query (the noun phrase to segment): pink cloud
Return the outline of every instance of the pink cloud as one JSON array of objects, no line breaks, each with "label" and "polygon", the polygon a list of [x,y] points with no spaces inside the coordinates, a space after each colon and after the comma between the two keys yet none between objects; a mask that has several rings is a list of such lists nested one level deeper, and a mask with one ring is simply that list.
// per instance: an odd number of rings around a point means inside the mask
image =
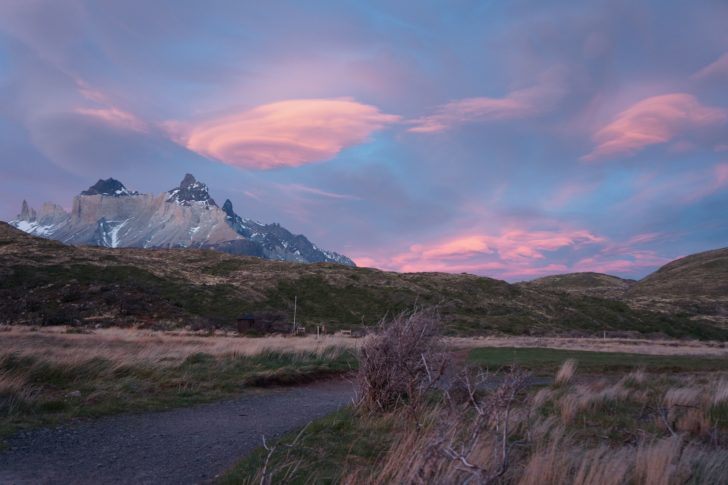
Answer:
[{"label": "pink cloud", "polygon": [[512,91],[502,98],[486,97],[474,97],[451,101],[438,107],[434,113],[409,122],[412,126],[407,131],[417,133],[429,133],[445,131],[460,125],[478,122],[515,120],[528,118],[540,115],[550,110],[565,94],[565,90],[560,69],[553,69],[543,74],[541,83],[531,87]]},{"label": "pink cloud", "polygon": [[145,132],[149,130],[149,125],[135,115],[124,110],[115,105],[110,96],[95,88],[79,77],[74,77],[74,81],[77,91],[82,97],[91,102],[102,107],[86,108],[88,107],[79,107],[74,110],[77,114],[92,118],[98,121],[121,128],[139,132]]},{"label": "pink cloud", "polygon": [[277,188],[282,191],[295,192],[305,194],[310,194],[316,196],[333,199],[346,200],[361,200],[360,198],[352,195],[344,194],[321,190],[321,189],[300,184],[276,184]]},{"label": "pink cloud", "polygon": [[377,257],[370,254],[354,258],[357,264],[404,272],[436,271],[456,273],[461,272],[496,274],[501,277],[525,277],[566,271],[568,266],[558,263],[543,264],[545,253],[566,248],[576,249],[588,245],[600,243],[605,240],[585,230],[545,231],[531,231],[519,229],[511,229],[495,235],[485,234],[465,234],[425,244],[413,244],[405,251],[397,254]]},{"label": "pink cloud", "polygon": [[673,259],[659,256],[654,251],[634,250],[622,246],[618,253],[613,255],[614,251],[608,249],[592,257],[582,259],[575,263],[570,271],[608,273],[606,274],[620,273],[622,274],[635,272],[645,268],[655,268],[664,265]]},{"label": "pink cloud", "polygon": [[716,183],[720,185],[726,184],[728,181],[728,163],[721,163],[716,165],[714,169],[716,178]]},{"label": "pink cloud", "polygon": [[646,233],[638,234],[630,238],[627,244],[641,244],[653,241],[661,237],[663,233],[653,232],[651,233]]},{"label": "pink cloud", "polygon": [[700,70],[693,75],[693,78],[699,80],[703,80],[714,77],[719,77],[728,78],[728,52],[726,52],[715,61]]},{"label": "pink cloud", "polygon": [[444,258],[452,258],[465,257],[473,254],[482,253],[493,253],[488,245],[490,237],[485,236],[464,236],[443,243],[438,245],[428,247],[420,245],[415,245],[411,246],[411,250],[420,253],[425,259]]},{"label": "pink cloud", "polygon": [[702,179],[703,185],[696,189],[683,198],[683,202],[688,203],[704,198],[712,194],[725,187],[728,187],[728,162],[723,162],[715,165],[711,170],[707,171]]},{"label": "pink cloud", "polygon": [[725,109],[702,105],[695,96],[684,93],[674,93],[647,98],[638,102],[619,114],[615,120],[595,133],[593,139],[598,145],[588,154],[581,158],[588,161],[624,155],[630,156],[651,145],[665,143],[682,133],[724,123],[728,117]]},{"label": "pink cloud", "polygon": [[78,108],[74,111],[77,113],[117,127],[139,132],[144,132],[148,130],[148,125],[143,121],[132,114],[113,106],[106,108]]},{"label": "pink cloud", "polygon": [[371,134],[399,120],[398,116],[382,113],[376,107],[360,103],[350,98],[334,99],[305,99],[281,101],[256,107],[246,111],[185,126],[177,123],[168,124],[167,128],[176,139],[189,149],[207,157],[238,167],[264,170],[285,167],[295,167],[332,158],[343,149],[366,141]]}]

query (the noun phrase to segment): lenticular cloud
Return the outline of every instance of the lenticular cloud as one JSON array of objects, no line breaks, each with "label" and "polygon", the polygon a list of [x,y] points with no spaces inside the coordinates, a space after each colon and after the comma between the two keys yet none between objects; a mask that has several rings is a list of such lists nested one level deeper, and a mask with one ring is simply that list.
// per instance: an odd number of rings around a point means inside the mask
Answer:
[{"label": "lenticular cloud", "polygon": [[287,100],[259,106],[246,111],[185,126],[176,126],[170,129],[176,138],[189,149],[207,157],[238,167],[263,170],[285,167],[294,167],[330,159],[343,149],[366,141],[371,134],[399,120],[398,116],[382,113],[377,107],[360,103],[351,98],[337,99],[313,99]]}]

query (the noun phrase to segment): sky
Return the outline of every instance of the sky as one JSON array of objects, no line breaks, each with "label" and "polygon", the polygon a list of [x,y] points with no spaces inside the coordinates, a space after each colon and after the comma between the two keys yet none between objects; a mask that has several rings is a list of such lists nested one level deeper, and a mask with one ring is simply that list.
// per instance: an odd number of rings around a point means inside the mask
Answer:
[{"label": "sky", "polygon": [[323,247],[350,256],[358,265],[398,271],[466,272],[514,281],[567,272],[598,271],[638,279],[676,257],[728,245],[728,2],[655,0],[595,1],[400,1],[90,0],[1,0],[0,5],[0,220],[14,219],[24,198],[35,207],[49,200],[70,208],[73,197],[100,178],[115,177],[131,189],[153,194],[176,187],[187,171],[208,184],[215,200],[230,199],[241,216],[280,224]]}]

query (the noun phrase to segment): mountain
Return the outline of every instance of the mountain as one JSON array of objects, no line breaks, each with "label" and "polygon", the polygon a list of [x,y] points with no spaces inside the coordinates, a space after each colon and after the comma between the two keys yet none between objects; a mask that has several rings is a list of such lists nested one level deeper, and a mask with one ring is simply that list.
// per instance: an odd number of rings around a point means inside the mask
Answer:
[{"label": "mountain", "polygon": [[82,192],[80,194],[86,196],[95,195],[101,195],[119,197],[133,195],[139,195],[138,192],[131,192],[120,182],[112,178],[110,178],[105,180],[99,179],[99,181],[88,189]]},{"label": "mountain", "polygon": [[179,186],[157,196],[130,191],[119,181],[112,178],[101,180],[74,198],[71,212],[67,212],[57,204],[47,203],[37,212],[24,201],[19,215],[10,224],[32,235],[53,239],[69,244],[107,247],[162,248],[206,248],[242,255],[248,255],[270,259],[309,263],[318,262],[331,262],[353,266],[351,259],[337,253],[321,250],[302,235],[295,235],[277,224],[263,224],[237,216],[229,199],[221,209],[209,194],[208,187],[190,174],[186,174]]},{"label": "mountain", "polygon": [[718,323],[728,326],[728,247],[690,255],[668,263],[638,282],[629,289],[625,296],[630,305],[636,308],[650,308],[667,313],[681,313],[696,318],[707,318]]},{"label": "mountain", "polygon": [[623,297],[627,291],[636,283],[634,280],[624,279],[614,276],[606,274],[591,272],[579,272],[541,277],[525,283],[519,283],[526,287],[548,291],[562,292],[586,295],[597,297],[617,299]]},{"label": "mountain", "polygon": [[539,290],[484,277],[464,274],[426,273],[398,273],[328,263],[302,264],[226,254],[221,252],[194,248],[147,250],[136,248],[113,248],[64,245],[56,241],[31,236],[0,222],[0,323],[101,325],[139,325],[156,328],[189,325],[196,327],[234,327],[236,317],[247,312],[272,311],[292,313],[295,297],[298,303],[298,319],[305,327],[323,323],[331,330],[376,324],[381,318],[419,305],[437,306],[449,334],[603,335],[659,335],[723,339],[728,338],[728,330],[711,322],[632,308],[624,302],[582,295]]}]

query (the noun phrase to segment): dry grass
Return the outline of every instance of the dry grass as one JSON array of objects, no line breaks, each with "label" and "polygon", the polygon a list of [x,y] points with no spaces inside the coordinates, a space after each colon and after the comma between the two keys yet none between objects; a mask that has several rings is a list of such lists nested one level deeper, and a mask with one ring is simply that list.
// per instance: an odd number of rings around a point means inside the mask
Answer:
[{"label": "dry grass", "polygon": [[[391,330],[365,343],[360,383],[371,397],[366,413],[352,414],[361,430],[385,417],[398,425],[386,439],[391,444],[384,453],[364,460],[346,456],[347,467],[355,469],[334,480],[341,483],[389,484],[462,483],[544,485],[578,484],[583,485],[667,485],[689,483],[728,484],[728,382],[725,371],[657,375],[640,368],[622,376],[577,376],[577,361],[568,359],[561,365],[551,386],[529,391],[527,377],[516,369],[500,375],[467,368],[443,381],[438,389],[425,386],[426,392],[407,392],[408,383],[430,383],[427,351],[438,346],[437,338],[430,338],[431,319],[419,321],[401,317],[391,323]],[[408,406],[384,406],[376,382],[388,382],[400,359],[409,363],[394,383],[405,383],[393,391],[394,401],[415,402],[419,406],[418,419],[412,422]],[[611,350],[622,352],[622,345],[647,346],[653,355],[699,348],[695,343],[612,342]],[[332,444],[317,444],[316,435],[306,438],[311,451],[301,451],[300,461],[310,452],[313,460]],[[519,340],[526,346],[535,345],[531,339],[499,339],[509,347]],[[298,483],[316,482],[294,474],[285,477]],[[448,344],[463,347],[464,339],[448,339]],[[482,348],[487,339],[467,339]],[[562,339],[558,345],[571,345]]]},{"label": "dry grass", "polygon": [[728,379],[724,380],[721,380],[715,387],[714,395],[713,400],[713,405],[725,404],[728,403]]},{"label": "dry grass", "polygon": [[253,356],[268,352],[300,353],[307,352],[320,354],[333,347],[356,349],[363,340],[333,335],[300,337],[274,336],[256,338],[248,337],[234,337],[230,334],[219,333],[208,337],[205,333],[183,332],[165,332],[134,329],[111,328],[94,330],[87,333],[73,333],[74,329],[67,327],[42,327],[8,326],[0,328],[0,355],[13,354],[17,356],[39,356],[52,363],[74,364],[97,358],[105,359],[120,365],[147,364],[167,366],[178,365],[191,355],[202,353],[218,357],[227,355],[236,356]]},{"label": "dry grass", "polygon": [[555,378],[555,384],[559,386],[568,384],[572,379],[576,371],[577,363],[575,359],[567,359],[562,365],[558,371]]},{"label": "dry grass", "polygon": [[[560,385],[542,388],[521,399],[508,418],[508,437],[499,439],[497,433],[481,433],[475,446],[455,448],[457,454],[442,451],[445,443],[475,435],[468,419],[453,420],[450,407],[437,405],[432,407],[423,430],[407,429],[402,431],[388,453],[371,468],[350,474],[348,483],[480,483],[498,483],[528,485],[617,485],[728,484],[728,423],[718,421],[711,412],[715,405],[726,402],[725,374],[667,376],[650,375],[641,369],[618,379],[571,380],[574,368],[568,363]],[[498,467],[504,442],[514,444],[507,471],[500,477],[473,474],[473,470],[491,470]],[[504,421],[490,420],[491,430],[504,431]],[[498,393],[499,386],[485,392],[481,400]]]},{"label": "dry grass", "polygon": [[106,329],[77,334],[77,329],[35,329],[27,327],[5,327],[0,333],[0,437],[24,428],[52,424],[80,416],[97,416],[132,411],[145,411],[193,404],[237,395],[252,386],[283,385],[296,384],[350,371],[357,361],[350,348],[360,344],[359,340],[332,336],[319,339],[291,337],[247,338],[154,332],[126,329]]}]

